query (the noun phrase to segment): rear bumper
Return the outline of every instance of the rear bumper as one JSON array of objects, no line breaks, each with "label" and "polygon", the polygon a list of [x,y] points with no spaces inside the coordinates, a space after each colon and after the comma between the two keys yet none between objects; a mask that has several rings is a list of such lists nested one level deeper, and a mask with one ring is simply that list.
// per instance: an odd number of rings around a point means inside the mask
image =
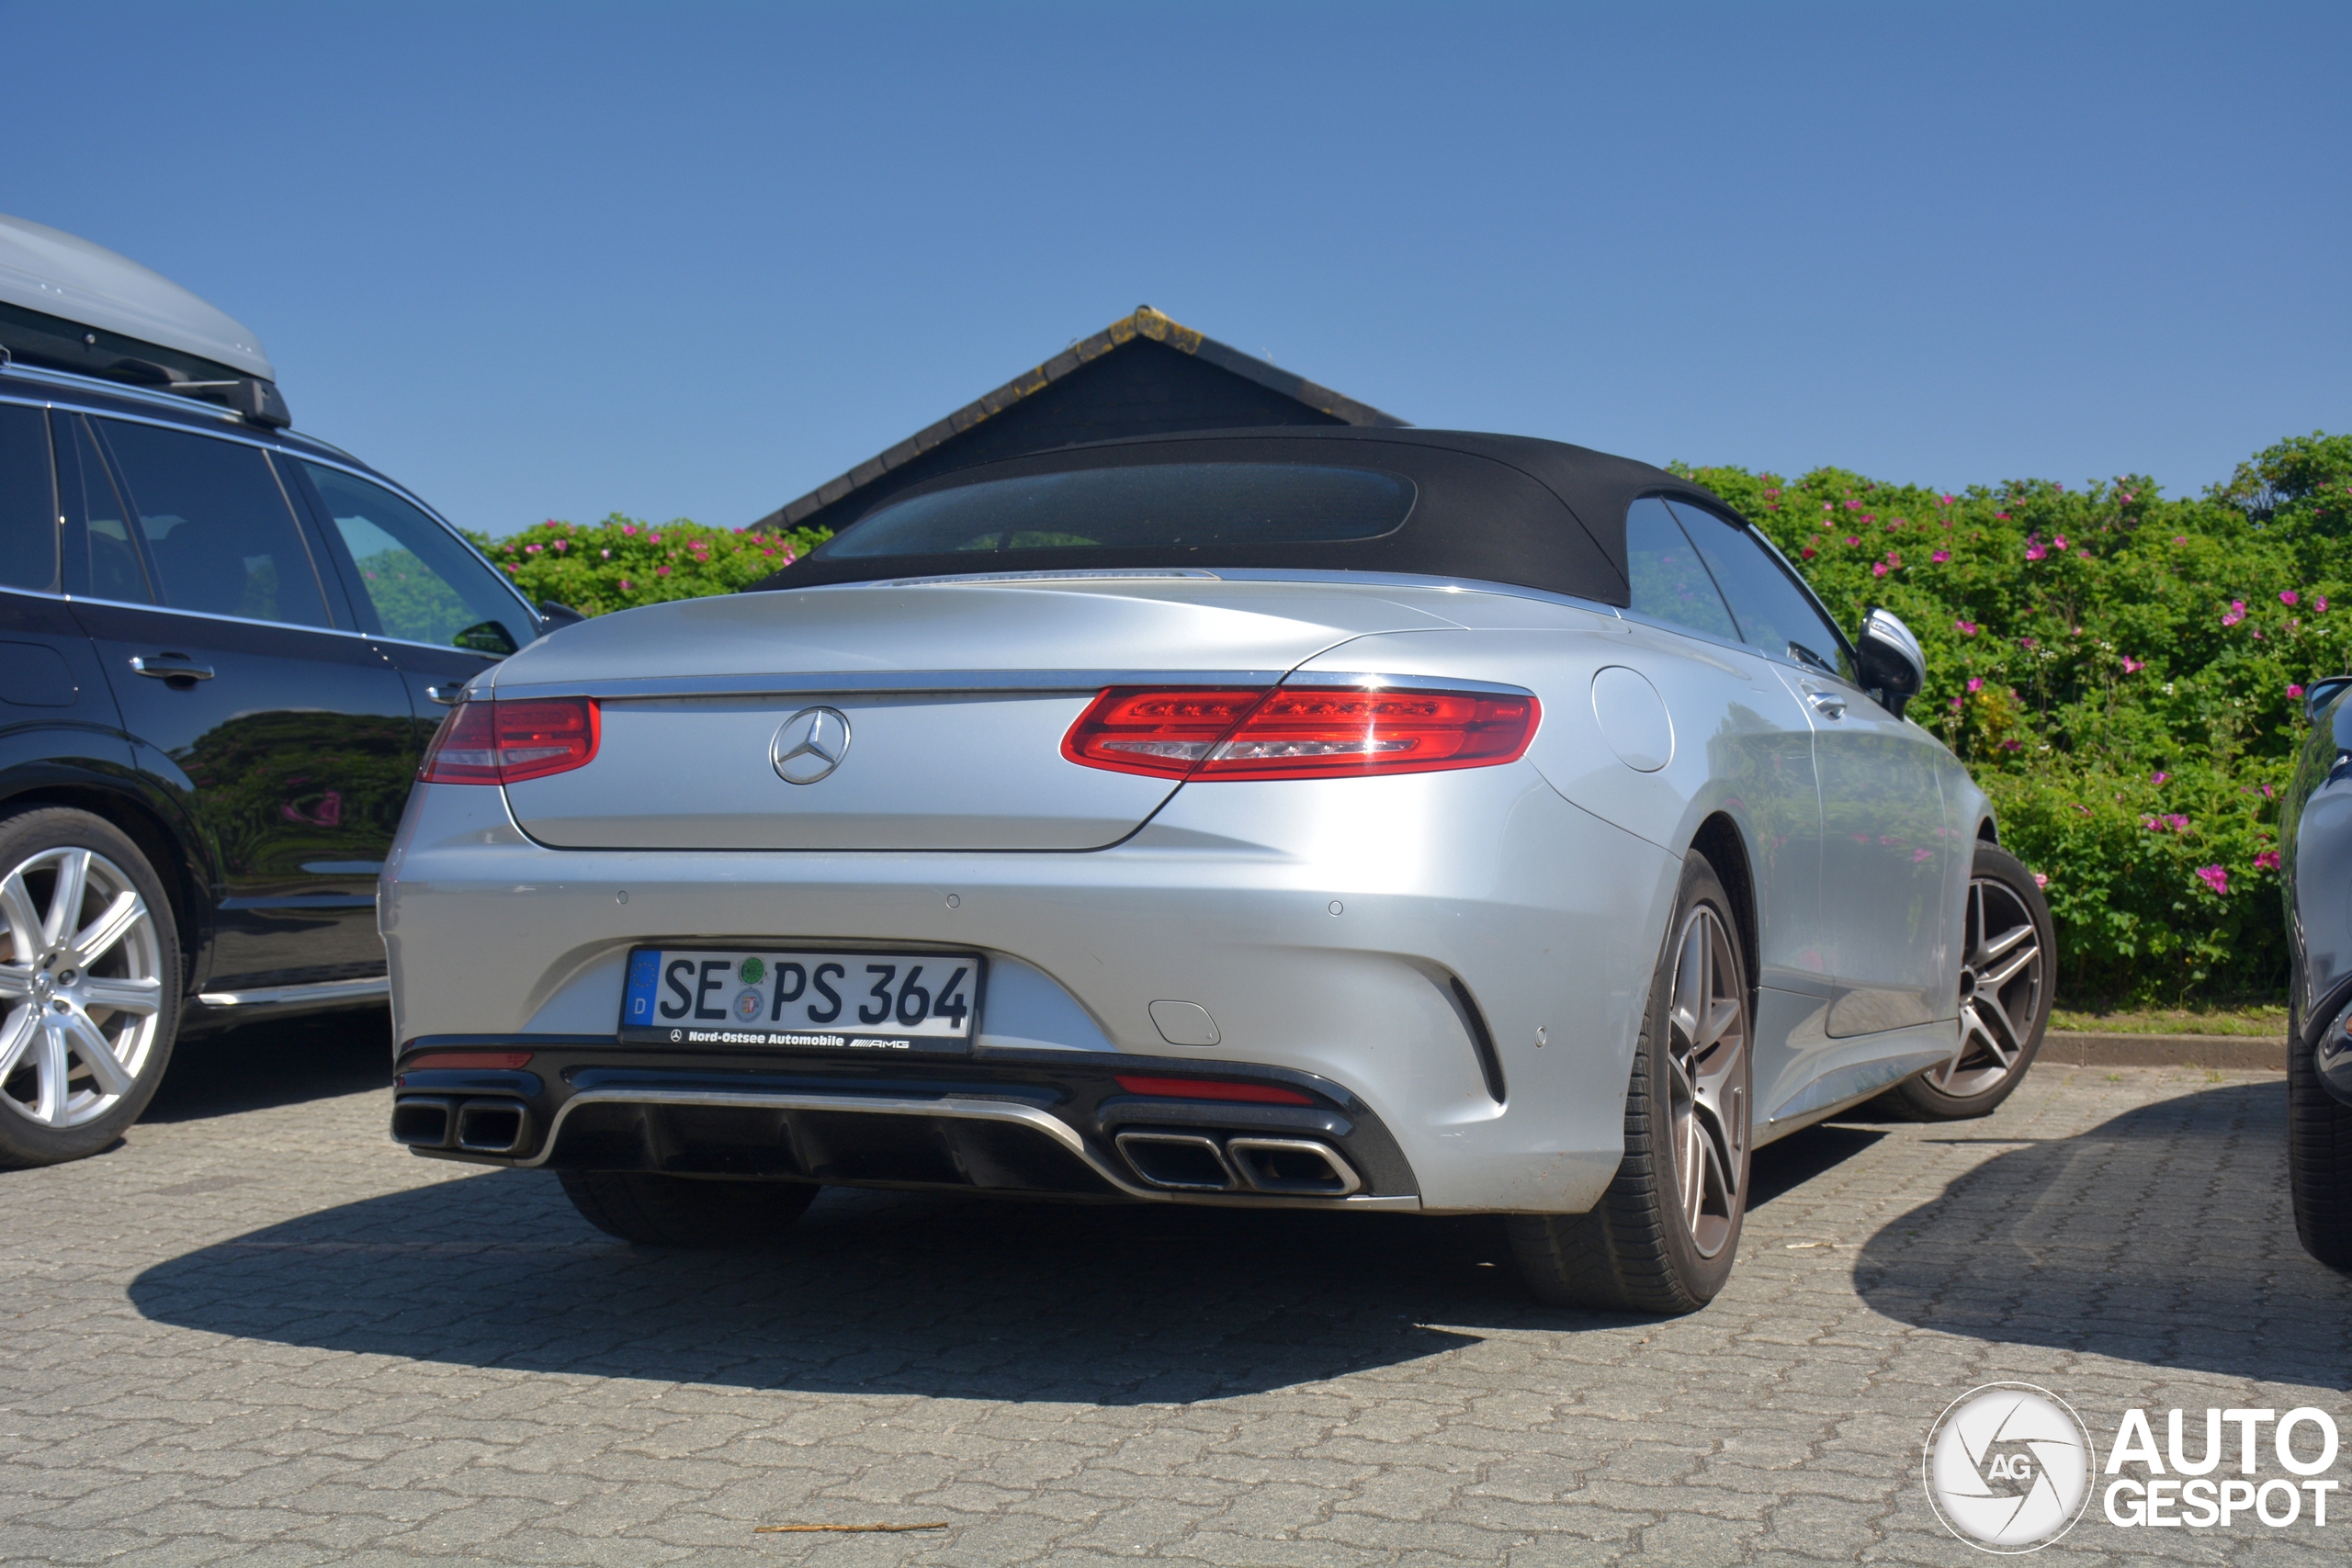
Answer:
[{"label": "rear bumper", "polygon": [[[831,1184],[967,1190],[1067,1198],[1419,1209],[1419,1186],[1394,1139],[1369,1107],[1340,1086],[1299,1073],[1218,1065],[1216,1077],[1273,1084],[1314,1101],[1306,1105],[1220,1102],[1136,1096],[1118,1086],[1116,1074],[1200,1075],[1200,1062],[1097,1054],[1013,1052],[984,1063],[872,1065],[666,1052],[600,1042],[480,1036],[418,1040],[405,1053],[527,1049],[532,1060],[520,1069],[407,1069],[396,1074],[392,1136],[422,1155],[508,1167],[650,1171],[673,1175],[802,1179]],[[1326,1151],[1326,1169],[1252,1158],[1261,1146]],[[1197,1168],[1158,1157],[1162,1149],[1198,1156]]]},{"label": "rear bumper", "polygon": [[[1377,1125],[1399,1161],[1391,1178],[1372,1158],[1358,1166],[1366,1201],[1408,1200],[1429,1211],[1576,1213],[1596,1202],[1623,1158],[1625,1079],[1679,869],[1676,857],[1572,806],[1527,763],[1384,779],[1234,784],[1181,790],[1148,825],[1117,847],[1084,852],[711,852],[548,849],[520,831],[497,789],[429,784],[416,788],[379,893],[400,1047],[493,1039],[537,1050],[605,1053],[564,1059],[566,1093],[582,1094],[592,1066],[653,1069],[616,1043],[627,953],[633,944],[854,943],[983,953],[989,968],[972,1057],[923,1070],[989,1076],[1059,1062],[1065,1074],[1159,1060],[1200,1075],[1301,1074],[1361,1126]],[[639,1138],[723,1139],[705,1111],[770,1117],[765,1139],[784,1145],[826,1105],[690,1103],[675,1097],[739,1090],[668,1084]],[[516,1159],[569,1161],[571,1132],[622,1117],[605,1097],[577,1108],[534,1100],[538,1137],[565,1117],[551,1150],[535,1142]],[[1133,1164],[1080,1114],[1070,1156],[1117,1196],[1138,1196]],[[1027,1122],[989,1092],[978,1108],[875,1109],[860,1114],[932,1119],[949,1146],[979,1123]],[[1174,1046],[1154,1024],[1153,1002],[1196,1002],[1216,1021],[1215,1044]],[[724,1069],[798,1079],[835,1059],[767,1054]]]}]

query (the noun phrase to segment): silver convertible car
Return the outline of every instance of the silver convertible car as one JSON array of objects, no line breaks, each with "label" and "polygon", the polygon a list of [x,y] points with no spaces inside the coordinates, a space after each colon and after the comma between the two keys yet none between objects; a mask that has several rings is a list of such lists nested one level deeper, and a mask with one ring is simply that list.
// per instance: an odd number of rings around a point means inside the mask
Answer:
[{"label": "silver convertible car", "polygon": [[1152,1202],[1504,1214],[1530,1286],[1546,1301],[1671,1313],[1704,1304],[1734,1264],[1757,1146],[1866,1100],[1914,1118],[1977,1116],[2009,1094],[2032,1060],[2049,1008],[2049,914],[1962,766],[1902,710],[1924,679],[1916,639],[1883,611],[1850,643],[1773,547],[1707,491],[1657,468],[1543,440],[1433,431],[1214,432],[1106,443],[964,469],[895,494],[757,592],[614,614],[540,641],[477,677],[435,738],[379,886],[399,1054],[391,1135],[424,1155],[553,1170],[590,1222],[637,1243],[715,1245],[774,1232],[831,1183]]}]

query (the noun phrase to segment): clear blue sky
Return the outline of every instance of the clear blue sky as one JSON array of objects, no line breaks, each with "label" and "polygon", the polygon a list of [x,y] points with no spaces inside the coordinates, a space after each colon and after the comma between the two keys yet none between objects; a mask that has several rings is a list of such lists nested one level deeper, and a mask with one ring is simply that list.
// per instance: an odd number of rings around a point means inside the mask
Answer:
[{"label": "clear blue sky", "polygon": [[2177,494],[2285,434],[2352,428],[2352,6],[2027,4],[912,6],[130,5],[0,0],[12,152],[0,167],[0,209],[88,236],[190,286],[259,333],[300,423],[403,479],[463,525],[494,531],[613,511],[741,526],[1148,300],[1187,324],[1419,423],[1542,434],[1635,456],[1798,470],[1827,462],[1932,485],[2149,472]]}]

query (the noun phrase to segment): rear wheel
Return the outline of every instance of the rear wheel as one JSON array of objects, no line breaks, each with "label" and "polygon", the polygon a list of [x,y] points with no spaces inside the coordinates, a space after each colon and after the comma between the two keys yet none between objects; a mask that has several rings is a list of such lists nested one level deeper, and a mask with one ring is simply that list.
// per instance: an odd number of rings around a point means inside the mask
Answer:
[{"label": "rear wheel", "polygon": [[583,1217],[608,1235],[639,1245],[709,1248],[753,1244],[779,1234],[806,1212],[820,1190],[816,1184],[788,1181],[684,1178],[650,1173],[565,1170],[558,1173],[564,1191]]},{"label": "rear wheel", "polygon": [[2039,1052],[2052,1002],[2054,937],[2047,903],[2032,874],[2018,858],[1995,844],[1978,843],[1966,909],[1959,998],[1959,1037],[1951,1058],[1895,1088],[1876,1103],[1898,1117],[1927,1122],[1986,1116],[2016,1089]]},{"label": "rear wheel", "polygon": [[1521,1270],[1535,1294],[1552,1304],[1666,1314],[1694,1312],[1717,1294],[1731,1272],[1744,1220],[1749,1169],[1751,1081],[1751,1000],[1730,899],[1704,857],[1693,850],[1687,857],[1669,941],[1658,968],[1626,1096],[1624,1160],[1601,1201],[1589,1214],[1510,1217],[1507,1225]]},{"label": "rear wheel", "polygon": [[2320,1080],[2312,1049],[2301,1042],[2298,1029],[2289,1040],[2289,1175],[2296,1227],[2301,1244],[2312,1258],[2335,1269],[2352,1272],[2352,1108],[2336,1100]]},{"label": "rear wheel", "polygon": [[164,1076],[177,1023],[180,983],[176,932],[161,881],[131,840],[100,818],[65,807],[34,807],[0,818],[0,1166],[32,1167],[85,1157],[112,1144],[142,1112]]}]

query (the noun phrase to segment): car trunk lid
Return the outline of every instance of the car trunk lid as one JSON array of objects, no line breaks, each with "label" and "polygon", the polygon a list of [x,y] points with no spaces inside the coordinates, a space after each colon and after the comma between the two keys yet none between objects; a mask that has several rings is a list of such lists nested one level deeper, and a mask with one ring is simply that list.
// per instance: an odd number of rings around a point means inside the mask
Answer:
[{"label": "car trunk lid", "polygon": [[1172,793],[1169,780],[1075,765],[1060,754],[1063,733],[1105,685],[1272,683],[1316,652],[1366,632],[1449,628],[1456,623],[1408,601],[1421,595],[1345,584],[1232,582],[1195,573],[1185,576],[926,581],[743,594],[653,606],[575,626],[509,660],[493,673],[500,698],[588,694],[601,703],[600,749],[585,767],[505,786],[517,822],[537,840],[559,847],[702,850],[1061,851],[1100,848],[1126,837]]}]

